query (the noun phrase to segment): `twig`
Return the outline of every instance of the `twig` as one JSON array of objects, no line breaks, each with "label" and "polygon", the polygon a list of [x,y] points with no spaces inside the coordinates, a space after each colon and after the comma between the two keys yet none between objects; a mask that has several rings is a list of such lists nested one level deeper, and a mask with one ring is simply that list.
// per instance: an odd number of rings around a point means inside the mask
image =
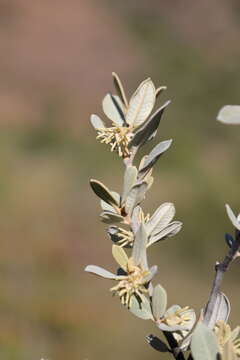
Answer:
[{"label": "twig", "polygon": [[134,147],[133,146],[132,151],[129,157],[125,158],[123,161],[126,167],[130,165],[132,165],[133,161],[138,149],[138,147]]},{"label": "twig", "polygon": [[217,262],[215,266],[215,276],[210,294],[209,300],[206,307],[204,314],[204,320],[203,320],[205,324],[208,324],[211,318],[219,292],[220,292],[220,288],[224,273],[227,271],[231,263],[239,256],[240,242],[240,231],[236,230],[235,240],[232,245],[228,253],[225,257],[221,263]]},{"label": "twig", "polygon": [[172,333],[167,331],[163,331],[163,333],[171,349],[171,351],[173,355],[176,360],[185,360],[185,358],[182,352],[179,347],[177,342],[174,337]]}]

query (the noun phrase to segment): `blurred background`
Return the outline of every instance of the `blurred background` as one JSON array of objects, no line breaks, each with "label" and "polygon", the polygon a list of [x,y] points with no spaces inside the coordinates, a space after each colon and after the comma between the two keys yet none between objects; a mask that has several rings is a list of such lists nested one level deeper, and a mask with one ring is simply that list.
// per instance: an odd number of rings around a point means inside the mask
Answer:
[{"label": "blurred background", "polygon": [[[101,102],[106,92],[113,90],[111,72],[118,72],[130,96],[142,80],[150,75],[157,86],[166,84],[168,88],[158,103],[171,99],[172,103],[163,117],[157,139],[143,150],[148,152],[157,141],[173,138],[174,142],[171,148],[155,167],[155,183],[144,204],[145,211],[152,213],[159,204],[166,201],[174,202],[177,210],[176,219],[184,222],[184,228],[177,236],[150,249],[151,263],[160,265],[157,280],[168,290],[168,304],[192,305],[198,312],[207,300],[214,272],[213,265],[225,255],[224,231],[233,231],[225,213],[224,204],[228,201],[236,213],[240,208],[239,193],[240,168],[239,163],[239,128],[223,125],[215,121],[220,106],[240,103],[240,6],[237,0],[168,1],[158,0],[133,0],[120,2],[107,0],[62,0],[54,1],[0,0],[0,217],[1,237],[0,262],[0,357],[6,360],[46,358],[50,360],[137,359],[157,359],[161,355],[146,345],[145,334],[160,334],[152,323],[138,319],[121,307],[118,298],[112,298],[109,292],[112,283],[86,274],[83,270],[87,264],[97,264],[114,271],[115,265],[111,257],[111,244],[105,233],[105,225],[99,222],[99,202],[91,191],[88,182],[91,177],[99,179],[115,190],[121,190],[123,169],[120,159],[105,146],[95,140],[96,135],[88,120],[91,113],[102,115]],[[232,302],[231,324],[237,325],[239,318],[239,264],[235,263],[225,278],[223,288]]]}]

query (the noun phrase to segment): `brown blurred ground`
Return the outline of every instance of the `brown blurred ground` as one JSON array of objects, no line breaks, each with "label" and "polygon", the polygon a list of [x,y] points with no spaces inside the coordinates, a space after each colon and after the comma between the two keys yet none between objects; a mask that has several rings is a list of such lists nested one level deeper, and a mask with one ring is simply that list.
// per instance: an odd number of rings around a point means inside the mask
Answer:
[{"label": "brown blurred ground", "polygon": [[[0,74],[0,200],[1,249],[0,254],[1,285],[0,302],[0,356],[6,360],[25,359],[106,359],[158,358],[159,354],[150,349],[144,341],[145,334],[158,332],[151,323],[138,320],[121,308],[117,299],[112,299],[109,293],[110,283],[84,274],[83,269],[86,264],[93,263],[114,269],[109,241],[105,238],[104,225],[98,222],[99,205],[88,186],[88,178],[95,177],[120,190],[122,171],[120,161],[103,146],[95,142],[95,134],[89,123],[89,113],[101,113],[101,101],[106,92],[112,89],[111,71],[118,71],[130,94],[140,81],[150,75],[157,85],[168,85],[168,90],[162,99],[172,98],[172,104],[162,123],[158,139],[174,138],[174,146],[156,166],[154,187],[146,203],[146,211],[152,212],[162,201],[173,201],[177,207],[177,218],[184,222],[184,229],[177,237],[151,250],[152,262],[159,265],[158,279],[168,290],[170,304],[192,305],[199,310],[206,302],[214,262],[225,253],[223,233],[231,230],[224,211],[224,203],[228,201],[235,209],[239,208],[239,131],[216,123],[215,118],[218,110],[224,103],[239,103],[240,86],[239,73],[239,2],[215,1],[190,2],[138,1],[122,2],[81,0],[32,2],[25,0],[1,0],[0,5]],[[223,288],[233,302],[232,321],[235,326],[239,315],[238,286],[239,267],[238,263],[227,277]]]}]

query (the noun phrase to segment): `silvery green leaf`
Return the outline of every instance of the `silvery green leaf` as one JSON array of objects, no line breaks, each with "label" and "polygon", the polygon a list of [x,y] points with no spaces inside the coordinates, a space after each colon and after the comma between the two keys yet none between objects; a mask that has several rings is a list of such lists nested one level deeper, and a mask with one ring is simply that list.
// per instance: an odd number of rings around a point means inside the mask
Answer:
[{"label": "silvery green leaf", "polygon": [[126,253],[120,246],[114,245],[112,247],[112,254],[115,260],[120,266],[123,270],[126,270],[127,265],[128,261],[128,257]]},{"label": "silvery green leaf", "polygon": [[235,241],[233,237],[228,233],[226,233],[225,236],[225,241],[229,248],[233,248],[232,247]]},{"label": "silvery green leaf", "polygon": [[136,167],[129,165],[131,166],[127,166],[125,172],[124,177],[124,181],[122,199],[122,204],[124,203],[127,196],[129,192],[136,182],[138,172]]},{"label": "silvery green leaf", "polygon": [[170,101],[168,101],[153,114],[135,133],[133,137],[133,138],[129,144],[129,147],[136,146],[140,146],[144,145],[147,141],[153,138],[156,134],[161,118],[166,107],[169,105]]},{"label": "silvery green leaf", "polygon": [[226,208],[228,216],[234,227],[240,231],[240,224],[237,219],[237,218],[234,214],[232,210],[228,204],[226,204]]},{"label": "silvery green leaf", "polygon": [[156,265],[152,266],[149,270],[149,274],[144,277],[144,282],[148,282],[151,281],[157,272],[158,271],[158,267]]},{"label": "silvery green leaf", "polygon": [[145,320],[149,320],[149,319],[153,320],[150,303],[146,297],[143,297],[144,301],[140,303],[139,302],[134,295],[132,298],[131,305],[129,309],[134,315],[140,318]]},{"label": "silvery green leaf", "polygon": [[117,92],[119,96],[126,108],[128,107],[128,103],[123,86],[121,81],[118,75],[114,72],[112,74],[114,82],[115,87]]},{"label": "silvery green leaf", "polygon": [[110,212],[109,211],[114,213],[116,212],[114,208],[115,207],[113,207],[104,201],[102,200],[101,199],[100,203],[102,210],[106,211]]},{"label": "silvery green leaf", "polygon": [[[221,292],[217,294],[217,297],[211,314],[209,318],[206,318],[205,313],[204,316],[204,323],[211,329],[213,329],[217,321],[221,320],[225,322],[227,322],[230,313],[230,309],[231,309],[230,303],[227,297],[224,293]],[[206,308],[205,312],[208,309]]]},{"label": "silvery green leaf", "polygon": [[129,105],[126,116],[126,122],[134,127],[140,126],[147,118],[150,114],[154,106],[155,102],[155,88],[153,83],[150,78],[149,78],[142,82],[136,91],[133,95],[130,100]]},{"label": "silvery green leaf", "polygon": [[122,222],[124,219],[124,217],[115,213],[108,211],[103,211],[100,215],[101,219],[104,223],[111,224]]},{"label": "silvery green leaf", "polygon": [[156,350],[160,352],[171,352],[171,351],[168,347],[162,340],[155,336],[151,334],[146,337],[147,342]]},{"label": "silvery green leaf", "polygon": [[104,123],[100,118],[100,117],[94,114],[92,114],[90,118],[91,123],[96,130],[100,129],[104,129],[105,128],[105,124]]},{"label": "silvery green leaf", "polygon": [[153,292],[152,301],[152,310],[155,320],[159,320],[164,314],[166,310],[167,304],[167,294],[164,288],[159,284],[154,288]]},{"label": "silvery green leaf", "polygon": [[157,144],[146,158],[142,167],[139,169],[139,173],[141,174],[145,172],[155,164],[155,163],[162,154],[171,146],[172,140],[169,140],[161,142],[158,145]]},{"label": "silvery green leaf", "polygon": [[133,247],[132,254],[133,260],[135,265],[138,265],[146,261],[146,249],[147,235],[144,224],[141,224],[137,232],[136,233]]},{"label": "silvery green leaf", "polygon": [[216,335],[205,325],[203,323],[199,323],[193,333],[191,344],[191,350],[194,360],[215,360],[217,359],[217,355],[219,352]]},{"label": "silvery green leaf", "polygon": [[91,187],[95,194],[104,201],[109,204],[119,206],[119,204],[115,198],[112,194],[112,192],[103,184],[99,181],[94,179],[91,179],[90,182]]},{"label": "silvery green leaf", "polygon": [[222,108],[221,109],[218,114],[217,119],[218,120],[223,123],[228,124],[239,125],[240,123],[240,105],[227,105]]},{"label": "silvery green leaf", "polygon": [[147,245],[148,247],[154,243],[158,242],[158,241],[166,239],[167,237],[171,237],[175,235],[180,231],[182,227],[182,223],[178,221],[174,221],[168,225],[161,231],[153,236],[151,236]]},{"label": "silvery green leaf", "polygon": [[92,265],[88,265],[85,269],[86,272],[89,272],[105,278],[110,279],[116,279],[116,275],[98,266]]},{"label": "silvery green leaf", "polygon": [[[109,211],[115,213],[116,211],[114,207],[105,202],[106,201],[101,200],[100,202],[101,208],[105,211]],[[119,203],[120,205],[120,196],[117,192],[113,191],[111,191],[111,194],[116,201],[118,205]]]},{"label": "silvery green leaf", "polygon": [[124,118],[124,108],[122,103],[119,97],[115,95],[109,94],[108,94],[104,97],[103,101],[102,106],[103,104],[103,110],[106,116],[111,120],[117,125],[122,127],[125,121]]},{"label": "silvery green leaf", "polygon": [[125,209],[126,213],[131,215],[134,208],[134,207],[138,205],[144,200],[146,191],[147,191],[147,183],[143,182],[133,186],[131,190],[130,190],[126,199],[125,205]]},{"label": "silvery green leaf", "polygon": [[139,227],[140,223],[140,218],[142,211],[141,207],[140,206],[136,206],[133,210],[132,215],[132,219],[131,219],[132,224],[131,224],[133,232],[136,233]]},{"label": "silvery green leaf", "polygon": [[163,204],[159,206],[157,210],[154,213],[149,220],[146,225],[146,229],[148,234],[151,234],[152,232],[157,233],[159,232],[171,222],[175,215],[175,209],[174,204],[170,203],[163,203]]}]

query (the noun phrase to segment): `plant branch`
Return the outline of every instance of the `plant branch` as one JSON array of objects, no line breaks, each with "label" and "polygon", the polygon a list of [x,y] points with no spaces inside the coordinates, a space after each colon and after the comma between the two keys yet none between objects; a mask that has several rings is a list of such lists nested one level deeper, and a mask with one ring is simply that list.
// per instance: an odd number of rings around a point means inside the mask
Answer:
[{"label": "plant branch", "polygon": [[172,333],[167,331],[163,331],[163,333],[171,349],[171,352],[176,360],[185,360],[185,358],[182,352],[179,347],[177,342],[174,337]]},{"label": "plant branch", "polygon": [[223,279],[224,274],[228,269],[231,263],[239,256],[240,242],[240,231],[236,230],[235,240],[232,245],[228,253],[225,257],[221,263],[217,262],[215,266],[215,275],[209,299],[206,308],[204,315],[204,324],[208,324],[210,320],[213,313],[218,294],[219,294],[220,290],[221,283]]},{"label": "plant branch", "polygon": [[133,161],[138,149],[138,147],[134,147],[133,146],[132,151],[129,157],[125,158],[123,161],[126,167],[132,165]]}]

